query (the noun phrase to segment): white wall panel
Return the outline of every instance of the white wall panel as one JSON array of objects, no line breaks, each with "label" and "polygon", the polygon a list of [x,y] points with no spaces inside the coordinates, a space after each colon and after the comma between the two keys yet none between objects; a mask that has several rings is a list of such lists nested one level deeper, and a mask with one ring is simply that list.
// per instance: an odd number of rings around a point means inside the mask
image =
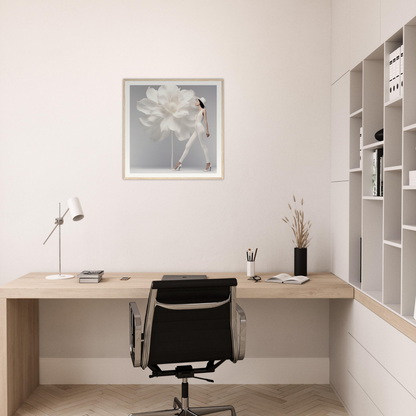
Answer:
[{"label": "white wall panel", "polygon": [[368,0],[364,1],[360,0],[350,0],[350,69],[354,68],[356,65],[376,49],[381,44],[380,31],[380,0]]},{"label": "white wall panel", "polygon": [[331,72],[331,82],[333,83],[337,80],[349,70],[349,63],[350,33],[349,34],[350,24],[349,20],[350,14],[350,7],[349,0],[331,0],[331,65],[332,63]]},{"label": "white wall panel", "polygon": [[331,90],[331,181],[344,181],[349,179],[349,111],[350,81],[349,72],[332,85]]},{"label": "white wall panel", "polygon": [[331,229],[331,272],[348,282],[349,250],[349,206],[348,202],[349,194],[349,181],[343,182],[335,182],[331,183],[331,215],[330,219]]},{"label": "white wall panel", "polygon": [[416,0],[381,0],[381,40],[384,41],[387,39],[397,31],[416,15]]}]

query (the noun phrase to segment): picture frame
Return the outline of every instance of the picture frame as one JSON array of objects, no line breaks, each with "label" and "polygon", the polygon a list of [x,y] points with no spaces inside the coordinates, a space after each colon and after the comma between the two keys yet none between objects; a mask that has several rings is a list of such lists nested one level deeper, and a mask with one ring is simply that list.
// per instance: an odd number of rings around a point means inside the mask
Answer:
[{"label": "picture frame", "polygon": [[129,180],[140,179],[181,179],[224,179],[224,111],[223,107],[224,87],[223,79],[123,79],[123,179]]}]

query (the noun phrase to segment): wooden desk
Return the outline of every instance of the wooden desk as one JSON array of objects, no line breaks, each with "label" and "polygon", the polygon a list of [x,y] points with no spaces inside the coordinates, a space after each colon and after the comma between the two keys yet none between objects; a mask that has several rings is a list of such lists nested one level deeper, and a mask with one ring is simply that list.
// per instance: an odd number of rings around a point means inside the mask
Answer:
[{"label": "wooden desk", "polygon": [[[12,416],[39,384],[39,299],[143,299],[148,297],[151,281],[161,279],[162,275],[171,273],[106,273],[99,284],[79,284],[77,279],[57,281],[46,280],[45,276],[51,273],[31,273],[0,287],[0,416]],[[263,282],[273,273],[262,274],[263,280],[257,283],[247,280],[245,273],[210,273],[208,278],[217,278],[235,277],[238,281],[237,298],[266,299],[354,299],[354,288],[332,274],[310,274],[310,281],[303,285],[272,284]],[[119,280],[123,275],[132,276],[127,282]]]}]

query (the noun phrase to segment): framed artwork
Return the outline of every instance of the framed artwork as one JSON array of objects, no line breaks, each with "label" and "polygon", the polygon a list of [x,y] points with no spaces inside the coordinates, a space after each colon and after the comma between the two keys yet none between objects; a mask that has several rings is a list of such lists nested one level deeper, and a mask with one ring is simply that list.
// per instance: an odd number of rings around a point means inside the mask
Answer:
[{"label": "framed artwork", "polygon": [[223,179],[223,79],[123,79],[123,179]]}]

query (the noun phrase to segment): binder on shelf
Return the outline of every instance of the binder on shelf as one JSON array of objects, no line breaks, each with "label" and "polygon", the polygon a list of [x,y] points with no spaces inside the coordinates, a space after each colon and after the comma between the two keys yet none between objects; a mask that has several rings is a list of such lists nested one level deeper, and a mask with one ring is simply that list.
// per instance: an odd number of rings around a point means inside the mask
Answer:
[{"label": "binder on shelf", "polygon": [[393,67],[394,53],[390,53],[389,58],[389,99],[390,101],[393,97],[393,76],[394,78],[393,71]]},{"label": "binder on shelf", "polygon": [[377,173],[378,172],[377,165],[377,150],[374,150],[372,153],[372,194],[373,196],[377,196],[377,184],[378,180]]},{"label": "binder on shelf", "polygon": [[401,72],[400,63],[400,59],[401,49],[400,47],[390,54],[389,59],[389,84],[390,100],[398,98],[400,95],[400,70]]},{"label": "binder on shelf", "polygon": [[404,78],[403,73],[404,75],[404,45],[401,45],[400,50],[400,96],[403,96],[403,84]]},{"label": "binder on shelf", "polygon": [[400,63],[400,54],[401,50],[400,47],[398,47],[395,52],[395,59],[396,59],[395,63],[396,67],[395,72],[395,83],[394,85],[396,89],[396,97],[400,97],[400,70],[401,72]]}]

